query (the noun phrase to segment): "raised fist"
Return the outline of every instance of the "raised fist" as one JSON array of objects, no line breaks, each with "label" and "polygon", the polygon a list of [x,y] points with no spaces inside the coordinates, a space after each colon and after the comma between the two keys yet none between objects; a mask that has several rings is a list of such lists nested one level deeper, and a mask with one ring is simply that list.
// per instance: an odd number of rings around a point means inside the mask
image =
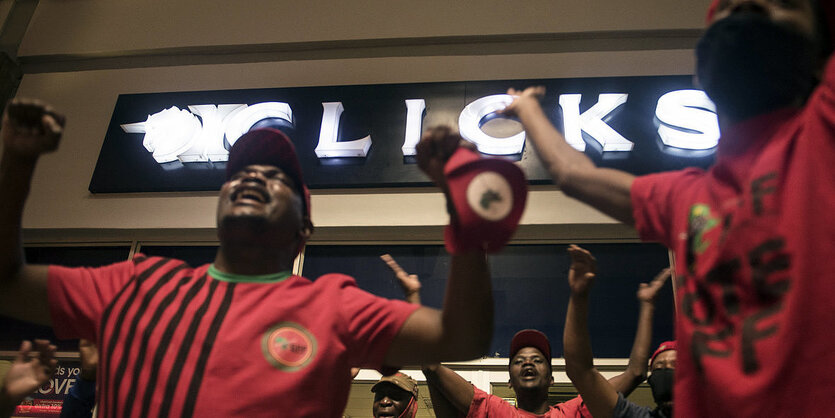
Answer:
[{"label": "raised fist", "polygon": [[451,127],[445,126],[437,126],[426,131],[422,137],[416,148],[417,152],[416,158],[418,166],[443,190],[446,191],[446,183],[443,171],[445,165],[447,161],[460,146],[476,151],[475,144],[465,140],[455,131]]},{"label": "raised fist", "polygon": [[64,116],[56,112],[49,106],[36,100],[14,99],[7,104],[3,117],[0,132],[4,148],[4,152],[12,154],[17,157],[30,158],[36,158],[42,154],[54,151],[58,146],[65,122]]}]

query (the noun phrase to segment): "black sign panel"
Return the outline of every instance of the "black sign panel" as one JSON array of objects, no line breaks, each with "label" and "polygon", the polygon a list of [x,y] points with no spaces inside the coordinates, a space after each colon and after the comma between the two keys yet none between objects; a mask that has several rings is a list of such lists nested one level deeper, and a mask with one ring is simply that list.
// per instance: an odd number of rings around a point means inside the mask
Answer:
[{"label": "black sign panel", "polygon": [[[508,87],[522,88],[532,85],[544,85],[548,89],[542,105],[551,122],[562,131],[563,115],[558,103],[560,94],[581,94],[580,113],[596,105],[601,94],[628,94],[627,101],[602,119],[606,124],[635,145],[630,151],[603,151],[599,143],[585,132],[586,154],[600,166],[621,169],[638,175],[693,166],[706,167],[713,162],[713,149],[698,151],[682,150],[665,146],[658,133],[659,123],[656,108],[659,98],[670,92],[694,88],[690,76],[636,77],[491,81],[283,88],[119,95],[90,186],[90,192],[97,193],[192,191],[218,190],[225,177],[223,162],[158,162],[143,144],[144,133],[127,133],[121,125],[136,123],[173,106],[187,112],[191,105],[257,104],[267,102],[285,102],[292,110],[292,124],[273,118],[256,121],[254,126],[276,126],[286,131],[294,141],[309,188],[389,187],[426,186],[429,182],[410,156],[404,157],[402,149],[406,132],[406,99],[423,99],[425,103],[424,121],[457,121],[460,113],[470,103],[480,98],[505,93]],[[344,109],[339,124],[339,141],[349,141],[370,135],[372,143],[365,157],[343,158],[319,158],[315,153],[322,125],[325,102],[341,102]],[[526,143],[521,153],[503,157],[518,161],[532,184],[551,182],[550,177],[540,164],[531,145]],[[223,138],[223,145],[228,149],[229,138]],[[194,118],[198,124],[205,122],[204,118]]]}]

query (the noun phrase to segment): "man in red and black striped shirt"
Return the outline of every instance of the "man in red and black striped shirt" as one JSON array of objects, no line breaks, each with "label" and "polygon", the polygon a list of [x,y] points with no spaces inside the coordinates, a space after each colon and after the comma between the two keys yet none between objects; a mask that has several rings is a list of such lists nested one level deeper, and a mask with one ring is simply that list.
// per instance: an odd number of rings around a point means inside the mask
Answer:
[{"label": "man in red and black striped shirt", "polygon": [[[351,365],[371,368],[473,358],[486,351],[492,328],[492,299],[485,255],[477,250],[452,256],[448,287],[443,311],[380,298],[359,289],[351,277],[332,273],[313,281],[291,274],[292,262],[312,232],[309,194],[291,142],[282,132],[267,129],[251,131],[237,140],[230,153],[226,182],[221,188],[217,212],[220,247],[213,264],[193,268],[179,260],[143,256],[101,268],[78,268],[26,265],[21,255],[20,222],[37,158],[57,147],[63,128],[63,117],[39,102],[12,101],[8,106],[0,133],[4,147],[0,169],[0,193],[5,201],[0,207],[0,310],[5,314],[54,326],[59,336],[96,340],[100,350],[98,401],[100,416],[282,416],[339,417],[348,398]],[[419,164],[442,189],[446,189],[442,169],[445,161],[458,145],[459,138],[446,131],[435,131],[424,137]]]}]

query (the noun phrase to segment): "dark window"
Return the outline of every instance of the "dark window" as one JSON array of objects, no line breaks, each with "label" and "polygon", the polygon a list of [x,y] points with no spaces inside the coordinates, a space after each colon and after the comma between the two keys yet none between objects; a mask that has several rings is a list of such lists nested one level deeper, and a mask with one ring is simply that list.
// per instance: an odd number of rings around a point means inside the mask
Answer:
[{"label": "dark window", "polygon": [[[100,246],[94,247],[53,246],[49,247],[28,247],[24,250],[27,263],[34,264],[74,266],[101,266],[127,260],[130,250],[130,246]],[[46,338],[58,345],[60,351],[77,351],[77,340],[58,340],[50,327],[35,324],[6,317],[0,316],[0,350],[17,350],[22,340],[31,340],[37,338]]]},{"label": "dark window", "polygon": [[[565,245],[511,245],[489,259],[495,305],[495,329],[490,351],[491,356],[508,357],[510,338],[520,329],[535,328],[545,332],[551,340],[553,356],[562,356],[562,335],[569,292],[567,282],[569,262]],[[598,274],[592,295],[590,313],[590,325],[595,356],[603,358],[624,358],[629,356],[636,329],[639,306],[635,295],[639,284],[650,280],[668,264],[667,250],[659,244],[582,244],[598,259]],[[352,275],[362,289],[387,298],[403,298],[394,276],[379,258],[379,254],[390,253],[407,272],[419,275],[422,283],[421,301],[427,306],[442,307],[449,257],[441,245],[424,245],[402,246],[395,245],[331,246],[307,246],[302,274],[311,279],[333,272]],[[654,344],[671,339],[673,334],[673,305],[671,284],[667,284],[657,299],[653,337]]]}]

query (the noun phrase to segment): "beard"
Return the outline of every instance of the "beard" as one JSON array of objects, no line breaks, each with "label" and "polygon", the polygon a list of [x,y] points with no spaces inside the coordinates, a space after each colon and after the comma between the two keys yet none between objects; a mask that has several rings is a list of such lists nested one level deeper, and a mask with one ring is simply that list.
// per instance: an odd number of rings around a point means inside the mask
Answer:
[{"label": "beard", "polygon": [[223,240],[234,242],[240,241],[253,243],[260,240],[261,237],[267,238],[269,234],[265,233],[274,229],[266,217],[254,214],[227,214],[218,221],[218,236]]},{"label": "beard", "polygon": [[719,113],[738,121],[746,119],[784,107],[801,104],[809,95],[817,83],[815,73],[817,62],[816,43],[813,38],[788,25],[773,22],[765,16],[750,12],[742,12],[719,20],[709,28],[697,45],[697,76],[700,84],[716,105]]}]

